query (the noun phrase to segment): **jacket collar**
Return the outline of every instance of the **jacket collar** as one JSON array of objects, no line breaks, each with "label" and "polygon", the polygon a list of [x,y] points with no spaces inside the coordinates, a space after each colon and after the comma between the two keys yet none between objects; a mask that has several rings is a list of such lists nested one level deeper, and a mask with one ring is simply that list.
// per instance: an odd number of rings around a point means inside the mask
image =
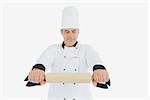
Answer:
[{"label": "jacket collar", "polygon": [[[76,46],[78,43],[78,41],[75,41],[77,42],[73,45],[69,47],[76,47]],[[63,40],[62,47],[64,49],[65,44]]]}]

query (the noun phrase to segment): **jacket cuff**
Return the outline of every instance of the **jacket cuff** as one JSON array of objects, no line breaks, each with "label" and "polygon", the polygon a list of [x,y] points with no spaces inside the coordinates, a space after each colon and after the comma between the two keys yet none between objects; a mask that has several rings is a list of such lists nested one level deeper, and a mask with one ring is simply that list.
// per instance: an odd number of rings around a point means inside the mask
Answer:
[{"label": "jacket cuff", "polygon": [[42,64],[35,64],[32,69],[33,70],[35,68],[42,70],[45,72],[45,66]]},{"label": "jacket cuff", "polygon": [[106,68],[102,65],[94,65],[93,70],[94,71],[98,69],[102,69],[106,70]]}]

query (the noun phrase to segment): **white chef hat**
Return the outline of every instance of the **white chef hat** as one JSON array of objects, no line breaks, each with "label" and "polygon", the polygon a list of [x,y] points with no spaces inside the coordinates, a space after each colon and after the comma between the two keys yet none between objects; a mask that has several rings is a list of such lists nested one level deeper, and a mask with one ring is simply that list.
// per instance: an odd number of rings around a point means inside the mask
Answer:
[{"label": "white chef hat", "polygon": [[64,8],[62,15],[62,19],[61,28],[79,28],[79,17],[77,8],[76,8],[72,6],[68,6]]}]

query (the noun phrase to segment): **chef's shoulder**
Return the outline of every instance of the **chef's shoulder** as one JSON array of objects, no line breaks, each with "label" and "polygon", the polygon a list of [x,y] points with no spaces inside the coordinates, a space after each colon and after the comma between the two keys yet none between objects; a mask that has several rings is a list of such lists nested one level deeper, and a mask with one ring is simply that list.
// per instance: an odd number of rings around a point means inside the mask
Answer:
[{"label": "chef's shoulder", "polygon": [[57,50],[60,46],[60,44],[52,44],[48,46],[45,50],[47,52],[56,52]]},{"label": "chef's shoulder", "polygon": [[92,46],[89,44],[81,44],[81,47],[84,51],[88,53],[89,52],[96,52],[96,51],[93,46]]}]

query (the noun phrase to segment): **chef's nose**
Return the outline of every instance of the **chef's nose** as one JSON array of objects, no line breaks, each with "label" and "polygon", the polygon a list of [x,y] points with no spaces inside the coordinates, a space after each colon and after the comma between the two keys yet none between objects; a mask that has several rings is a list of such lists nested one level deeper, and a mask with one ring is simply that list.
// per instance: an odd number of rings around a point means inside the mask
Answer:
[{"label": "chef's nose", "polygon": [[68,32],[69,35],[73,35],[75,33],[71,30],[69,31]]},{"label": "chef's nose", "polygon": [[73,38],[74,37],[74,33],[72,32],[71,31],[68,35],[68,37]]}]

